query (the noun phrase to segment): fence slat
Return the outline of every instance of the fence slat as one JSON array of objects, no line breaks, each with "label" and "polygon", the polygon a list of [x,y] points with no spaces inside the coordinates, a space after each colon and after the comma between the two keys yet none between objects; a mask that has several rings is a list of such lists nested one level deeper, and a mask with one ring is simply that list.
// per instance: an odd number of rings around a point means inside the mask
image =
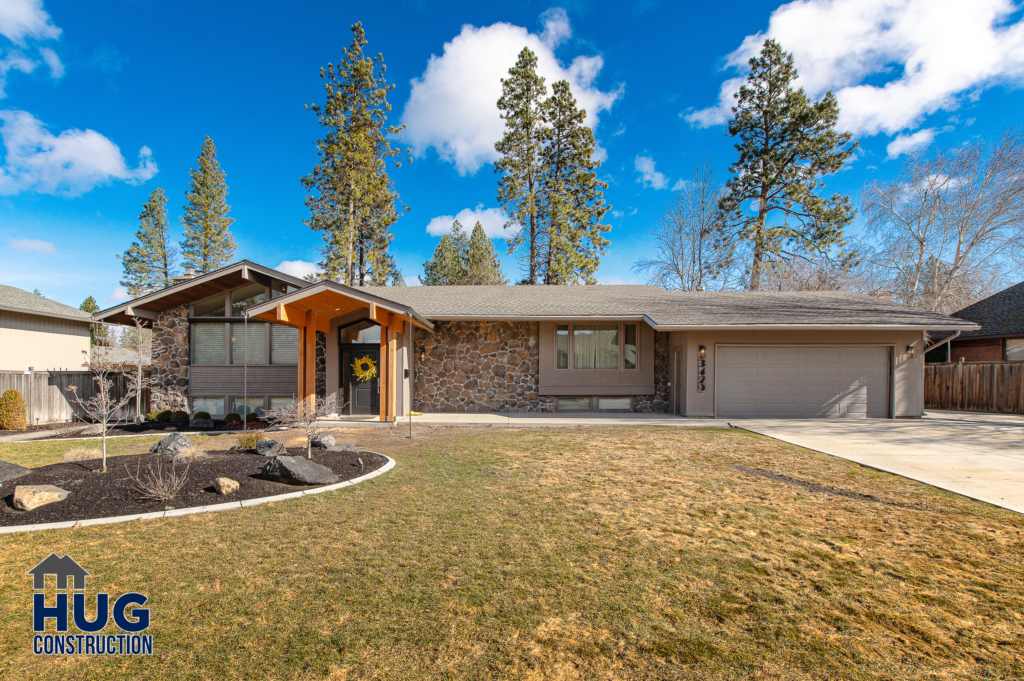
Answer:
[{"label": "fence slat", "polygon": [[[95,382],[90,371],[38,372],[27,375],[22,372],[0,371],[0,394],[10,389],[15,389],[25,398],[30,425],[68,421],[74,418],[86,420],[84,412],[73,399],[68,388],[75,386],[78,394],[84,401],[95,394]],[[118,397],[127,390],[128,377],[120,373],[114,382],[113,394]],[[135,399],[117,413],[118,419],[130,419],[135,417]],[[148,388],[143,391],[141,405],[144,414],[149,411],[150,392]]]},{"label": "fence slat", "polygon": [[946,363],[926,365],[924,385],[925,409],[931,409],[1012,413],[1024,413],[1024,362],[978,362],[974,363]]}]

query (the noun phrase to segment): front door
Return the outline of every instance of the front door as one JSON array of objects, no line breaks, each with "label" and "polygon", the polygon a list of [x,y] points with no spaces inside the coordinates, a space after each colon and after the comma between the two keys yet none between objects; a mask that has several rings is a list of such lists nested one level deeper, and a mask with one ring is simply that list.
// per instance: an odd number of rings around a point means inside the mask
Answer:
[{"label": "front door", "polygon": [[341,344],[340,348],[341,366],[341,383],[343,390],[343,403],[340,413],[351,415],[379,415],[379,347],[374,347],[367,344]]}]

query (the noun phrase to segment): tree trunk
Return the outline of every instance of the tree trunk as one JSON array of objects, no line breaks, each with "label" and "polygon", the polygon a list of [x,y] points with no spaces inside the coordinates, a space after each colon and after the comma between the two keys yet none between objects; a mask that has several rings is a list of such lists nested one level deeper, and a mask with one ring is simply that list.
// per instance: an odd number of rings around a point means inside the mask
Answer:
[{"label": "tree trunk", "polygon": [[759,200],[759,211],[757,224],[754,236],[754,246],[750,279],[749,287],[749,291],[754,292],[759,291],[760,283],[761,266],[764,256],[764,235],[766,219],[766,203],[763,198]]},{"label": "tree trunk", "polygon": [[529,269],[529,284],[535,284],[537,275],[537,262],[538,258],[537,239],[536,210],[536,199],[534,191],[534,179],[531,174],[529,181],[529,188],[531,208],[530,219],[530,246]]},{"label": "tree trunk", "polygon": [[347,253],[345,279],[345,283],[350,286],[354,286],[355,282],[353,263],[354,235],[354,200],[350,198],[349,203],[348,218]]}]

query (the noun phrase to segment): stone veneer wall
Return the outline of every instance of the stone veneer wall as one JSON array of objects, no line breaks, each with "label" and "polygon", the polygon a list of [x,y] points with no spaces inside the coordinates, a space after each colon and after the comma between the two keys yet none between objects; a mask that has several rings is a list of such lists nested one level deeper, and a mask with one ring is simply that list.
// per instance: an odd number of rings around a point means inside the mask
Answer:
[{"label": "stone veneer wall", "polygon": [[634,400],[634,412],[645,413],[657,412],[662,413],[668,411],[670,404],[670,387],[669,334],[665,332],[655,332],[655,364],[654,371],[655,395],[636,396]]},{"label": "stone veneer wall", "polygon": [[[539,366],[539,324],[535,322],[470,322],[437,322],[433,332],[416,330],[415,359],[414,411],[460,413],[517,412],[554,412],[554,398],[538,394]],[[425,360],[420,360],[421,353],[425,353]]]},{"label": "stone veneer wall", "polygon": [[158,320],[153,321],[151,391],[150,410],[167,409],[173,406],[168,394],[178,390],[187,399],[188,393],[189,338],[188,305],[159,312]]},{"label": "stone veneer wall", "polygon": [[316,331],[315,350],[315,394],[319,397],[326,397],[326,358],[327,336],[324,332]]}]

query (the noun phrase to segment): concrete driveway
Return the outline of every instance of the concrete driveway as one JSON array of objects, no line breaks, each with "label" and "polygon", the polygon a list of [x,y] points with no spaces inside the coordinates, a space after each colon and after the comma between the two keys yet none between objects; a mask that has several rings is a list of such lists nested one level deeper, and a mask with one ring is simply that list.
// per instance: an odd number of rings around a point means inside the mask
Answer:
[{"label": "concrete driveway", "polygon": [[921,420],[829,419],[801,420],[733,420],[731,425],[922,482],[1024,514],[1024,416],[959,412],[929,411]]}]

